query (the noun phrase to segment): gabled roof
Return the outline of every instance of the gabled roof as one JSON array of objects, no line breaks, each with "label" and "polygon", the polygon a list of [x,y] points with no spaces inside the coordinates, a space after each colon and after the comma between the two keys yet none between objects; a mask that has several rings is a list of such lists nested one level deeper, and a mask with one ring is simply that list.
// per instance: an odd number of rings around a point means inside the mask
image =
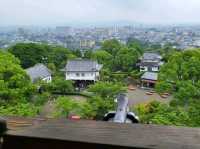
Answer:
[{"label": "gabled roof", "polygon": [[41,79],[45,78],[49,76],[51,76],[52,73],[51,72],[44,64],[36,64],[36,65],[30,68],[26,69],[27,74],[28,74],[33,82],[37,80],[37,79]]},{"label": "gabled roof", "polygon": [[142,62],[138,65],[143,67],[146,66],[152,67],[156,67],[160,66],[160,62]]},{"label": "gabled roof", "polygon": [[95,72],[101,70],[102,66],[103,65],[98,64],[97,61],[90,60],[80,59],[77,59],[73,60],[69,60],[66,65],[65,67],[65,71],[70,72]]},{"label": "gabled roof", "polygon": [[158,73],[150,72],[146,72],[142,75],[141,79],[147,80],[151,80],[156,81],[158,80]]},{"label": "gabled roof", "polygon": [[162,58],[159,54],[150,52],[147,52],[143,54],[142,60],[161,60]]}]

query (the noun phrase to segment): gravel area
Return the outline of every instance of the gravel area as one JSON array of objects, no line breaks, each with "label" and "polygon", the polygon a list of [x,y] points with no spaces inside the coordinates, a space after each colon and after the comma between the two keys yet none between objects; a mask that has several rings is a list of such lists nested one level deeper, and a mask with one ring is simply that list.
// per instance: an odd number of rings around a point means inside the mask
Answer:
[{"label": "gravel area", "polygon": [[167,103],[172,99],[172,96],[170,96],[167,98],[162,98],[159,94],[155,93],[152,95],[148,95],[145,93],[149,91],[143,89],[137,88],[136,90],[132,91],[129,90],[127,94],[129,99],[129,105],[131,106],[143,103],[147,103],[151,101],[155,100]]}]

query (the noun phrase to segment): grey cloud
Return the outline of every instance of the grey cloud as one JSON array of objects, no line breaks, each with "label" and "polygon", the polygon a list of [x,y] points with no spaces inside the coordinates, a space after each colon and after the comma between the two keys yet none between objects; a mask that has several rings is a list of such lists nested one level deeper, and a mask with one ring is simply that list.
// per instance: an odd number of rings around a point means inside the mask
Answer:
[{"label": "grey cloud", "polygon": [[0,0],[0,25],[43,25],[62,24],[66,24],[70,22],[84,23],[95,22],[101,22],[124,21],[130,22],[153,23],[200,23],[200,20],[198,19],[200,7],[200,0]]}]

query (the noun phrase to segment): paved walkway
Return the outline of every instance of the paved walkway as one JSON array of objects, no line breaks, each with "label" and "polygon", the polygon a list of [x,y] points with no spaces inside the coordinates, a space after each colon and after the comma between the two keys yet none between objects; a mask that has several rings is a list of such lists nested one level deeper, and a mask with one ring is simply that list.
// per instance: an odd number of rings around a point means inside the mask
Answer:
[{"label": "paved walkway", "polygon": [[143,90],[143,89],[138,88],[134,91],[128,91],[127,95],[128,95],[129,100],[129,104],[131,105],[135,105],[143,103],[147,103],[151,101],[155,100],[167,103],[172,99],[172,96],[167,97],[169,98],[163,98],[159,96],[161,95],[159,95],[156,93],[155,93],[152,95],[146,95],[147,90]]}]

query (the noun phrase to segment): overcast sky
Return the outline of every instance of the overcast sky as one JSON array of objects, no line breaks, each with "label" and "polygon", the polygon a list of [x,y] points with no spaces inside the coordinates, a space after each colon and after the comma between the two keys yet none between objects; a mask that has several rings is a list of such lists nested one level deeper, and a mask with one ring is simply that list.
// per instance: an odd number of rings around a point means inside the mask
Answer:
[{"label": "overcast sky", "polygon": [[54,25],[83,24],[101,24],[113,22],[123,23],[124,22],[134,23],[135,22],[139,23],[162,24],[166,24],[200,23],[200,0],[0,0],[0,26],[11,25]]}]

